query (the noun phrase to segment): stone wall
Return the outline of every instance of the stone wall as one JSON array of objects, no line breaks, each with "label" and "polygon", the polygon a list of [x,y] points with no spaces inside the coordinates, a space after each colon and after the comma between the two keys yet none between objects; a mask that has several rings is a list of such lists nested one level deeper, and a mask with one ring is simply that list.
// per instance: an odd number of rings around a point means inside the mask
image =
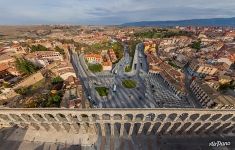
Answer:
[{"label": "stone wall", "polygon": [[195,110],[191,109],[88,109],[84,110],[68,109],[0,109],[0,122],[2,126],[18,126],[26,128],[31,127],[35,128],[37,130],[41,129],[44,130],[55,130],[57,131],[64,130],[75,133],[81,130],[85,132],[93,131],[100,132],[105,136],[107,134],[115,135],[117,134],[121,136],[124,134],[130,135],[143,134],[172,134],[176,135],[193,134],[235,134],[235,110],[224,110],[216,111],[218,110],[199,109]]},{"label": "stone wall", "polygon": [[42,71],[38,71],[38,72],[31,75],[19,83],[13,87],[13,89],[17,89],[23,87],[28,87],[38,82],[44,78],[41,72]]}]

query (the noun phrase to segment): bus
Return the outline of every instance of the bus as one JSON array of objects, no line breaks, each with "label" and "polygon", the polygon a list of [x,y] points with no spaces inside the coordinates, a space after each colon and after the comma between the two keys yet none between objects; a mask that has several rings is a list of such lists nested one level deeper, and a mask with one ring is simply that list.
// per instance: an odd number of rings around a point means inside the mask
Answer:
[{"label": "bus", "polygon": [[113,88],[113,92],[116,92],[116,85],[114,84]]}]

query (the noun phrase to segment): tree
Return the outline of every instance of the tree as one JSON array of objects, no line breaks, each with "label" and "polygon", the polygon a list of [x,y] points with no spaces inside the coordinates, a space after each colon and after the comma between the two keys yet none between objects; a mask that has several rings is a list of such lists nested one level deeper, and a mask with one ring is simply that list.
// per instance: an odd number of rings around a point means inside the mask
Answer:
[{"label": "tree", "polygon": [[53,78],[51,82],[53,84],[57,84],[63,82],[63,80],[60,76],[56,76],[58,77]]},{"label": "tree", "polygon": [[23,88],[16,89],[15,92],[19,94],[24,96],[30,93],[31,92],[30,88],[22,87]]},{"label": "tree", "polygon": [[31,62],[23,58],[16,58],[15,65],[16,65],[16,69],[20,72],[24,74],[30,75],[30,74],[34,73],[38,70],[40,69],[37,67]]},{"label": "tree", "polygon": [[190,46],[192,48],[196,49],[198,52],[201,48],[201,41],[197,41],[193,42]]},{"label": "tree", "polygon": [[65,55],[64,49],[61,48],[57,46],[55,47],[55,51],[59,52],[61,55]]},{"label": "tree", "polygon": [[49,49],[44,46],[39,44],[37,45],[32,45],[31,48],[31,52],[40,51],[49,51],[47,50]]}]

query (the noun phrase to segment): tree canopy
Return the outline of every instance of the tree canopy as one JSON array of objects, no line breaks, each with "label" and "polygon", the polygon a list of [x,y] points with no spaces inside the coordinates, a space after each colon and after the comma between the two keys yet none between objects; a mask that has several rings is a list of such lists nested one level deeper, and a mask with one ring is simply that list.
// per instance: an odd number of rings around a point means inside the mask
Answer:
[{"label": "tree canopy", "polygon": [[16,69],[20,72],[24,74],[25,74],[29,75],[34,73],[38,70],[40,69],[37,67],[31,62],[23,58],[16,58],[15,65],[16,63]]},{"label": "tree canopy", "polygon": [[33,45],[29,48],[31,48],[31,52],[40,51],[49,51],[47,50],[49,49],[44,46],[39,44],[37,45]]}]

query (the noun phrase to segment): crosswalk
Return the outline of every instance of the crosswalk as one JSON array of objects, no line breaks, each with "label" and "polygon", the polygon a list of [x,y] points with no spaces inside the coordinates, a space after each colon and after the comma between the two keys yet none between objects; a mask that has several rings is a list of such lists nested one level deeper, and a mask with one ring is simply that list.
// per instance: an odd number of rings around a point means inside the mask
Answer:
[{"label": "crosswalk", "polygon": [[97,78],[111,78],[115,76],[111,73],[109,72],[108,72],[100,72],[96,73]]}]

